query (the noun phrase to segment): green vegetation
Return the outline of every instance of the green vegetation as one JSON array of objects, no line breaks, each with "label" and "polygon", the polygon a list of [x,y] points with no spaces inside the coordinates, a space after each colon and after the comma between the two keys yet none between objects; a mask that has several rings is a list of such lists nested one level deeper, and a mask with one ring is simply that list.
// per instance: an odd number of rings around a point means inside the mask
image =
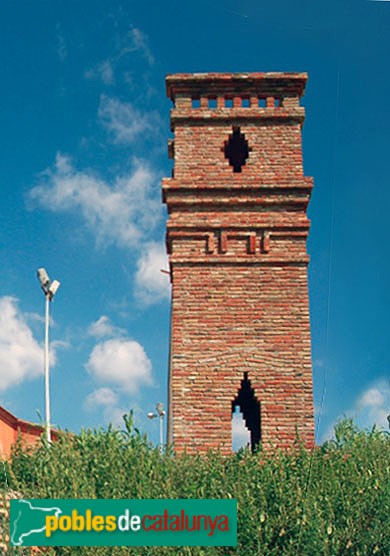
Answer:
[{"label": "green vegetation", "polygon": [[[305,556],[328,555],[349,555],[354,556],[387,555],[390,545],[390,435],[374,429],[370,432],[358,431],[350,419],[343,421],[336,429],[336,440],[310,452],[298,445],[289,453],[278,451],[253,454],[243,451],[226,458],[214,452],[204,456],[184,456],[161,455],[132,425],[131,415],[125,420],[126,428],[123,432],[116,429],[85,431],[78,435],[65,435],[50,447],[44,443],[34,451],[26,451],[19,444],[15,448],[12,461],[7,465],[8,487],[28,498],[234,498],[238,501],[238,545],[234,548],[61,548],[48,553],[64,556],[69,554],[103,556],[108,555],[156,555],[160,554],[270,556],[293,555]],[[25,548],[13,548],[8,554],[28,554]]]}]

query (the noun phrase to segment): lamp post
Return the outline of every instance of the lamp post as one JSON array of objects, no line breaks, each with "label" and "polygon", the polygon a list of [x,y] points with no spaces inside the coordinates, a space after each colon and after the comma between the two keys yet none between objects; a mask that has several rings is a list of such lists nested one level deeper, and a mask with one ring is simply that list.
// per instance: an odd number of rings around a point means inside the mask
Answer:
[{"label": "lamp post", "polygon": [[60,281],[54,280],[51,282],[45,268],[39,268],[37,272],[38,279],[45,296],[45,328],[44,351],[44,365],[45,387],[45,424],[47,441],[51,444],[50,406],[50,396],[49,373],[49,305],[60,285]]},{"label": "lamp post", "polygon": [[160,445],[159,443],[160,452],[163,453],[163,447],[164,443],[163,438],[163,424],[165,413],[164,407],[162,403],[160,401],[156,406],[156,412],[158,413],[149,412],[146,416],[150,419],[159,418],[160,428]]}]

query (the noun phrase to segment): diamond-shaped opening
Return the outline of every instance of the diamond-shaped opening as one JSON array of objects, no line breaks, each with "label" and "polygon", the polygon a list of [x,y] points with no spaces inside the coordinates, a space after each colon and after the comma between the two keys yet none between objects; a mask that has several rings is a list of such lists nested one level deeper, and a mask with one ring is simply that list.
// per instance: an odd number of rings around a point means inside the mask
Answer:
[{"label": "diamond-shaped opening", "polygon": [[229,161],[229,163],[233,168],[233,172],[240,173],[242,170],[242,166],[244,166],[249,156],[250,148],[246,139],[245,140],[245,135],[241,133],[239,127],[233,127],[233,133],[230,135],[228,140],[224,142],[224,149],[223,149],[225,156]]}]

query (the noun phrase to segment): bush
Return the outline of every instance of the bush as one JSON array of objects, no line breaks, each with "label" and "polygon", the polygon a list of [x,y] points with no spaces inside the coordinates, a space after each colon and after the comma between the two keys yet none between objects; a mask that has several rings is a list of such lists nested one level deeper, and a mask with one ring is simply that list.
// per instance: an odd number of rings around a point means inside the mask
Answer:
[{"label": "bush", "polygon": [[[161,454],[139,432],[132,429],[131,417],[126,419],[127,430],[121,431],[110,427],[106,430],[86,430],[77,435],[64,435],[49,447],[44,441],[37,449],[28,451],[18,444],[7,467],[9,487],[28,498],[235,498],[238,502],[238,547],[182,548],[112,548],[64,547],[54,552],[63,556],[73,554],[101,556],[174,554],[193,555],[252,555],[281,556],[351,555],[356,556],[385,555],[390,542],[389,519],[389,484],[390,439],[388,434],[374,429],[370,432],[358,431],[351,421],[344,421],[336,429],[336,440],[312,451],[299,447],[289,453],[281,451],[251,453],[243,450],[226,458],[215,452],[202,456]],[[11,549],[10,554],[22,554],[21,549]]]}]

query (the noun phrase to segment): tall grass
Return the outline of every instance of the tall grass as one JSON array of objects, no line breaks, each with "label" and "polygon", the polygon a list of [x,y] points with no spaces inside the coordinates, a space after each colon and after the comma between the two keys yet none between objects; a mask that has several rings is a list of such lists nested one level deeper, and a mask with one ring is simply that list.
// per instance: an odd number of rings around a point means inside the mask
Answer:
[{"label": "tall grass", "polygon": [[[388,555],[390,546],[390,436],[376,430],[366,432],[358,431],[351,421],[344,421],[336,428],[336,440],[310,452],[298,445],[288,453],[280,451],[251,453],[244,451],[225,457],[211,452],[205,456],[161,454],[139,432],[132,429],[131,419],[127,418],[126,429],[86,430],[77,435],[64,435],[50,447],[44,441],[38,449],[27,451],[18,443],[7,466],[8,486],[28,498],[236,498],[238,502],[238,547],[188,548],[110,548],[64,547],[54,550],[53,554],[64,556],[71,554],[103,556],[110,555],[149,555],[168,554],[203,555],[282,556],[351,555],[355,556]],[[9,554],[23,554],[23,548],[14,548]]]}]

